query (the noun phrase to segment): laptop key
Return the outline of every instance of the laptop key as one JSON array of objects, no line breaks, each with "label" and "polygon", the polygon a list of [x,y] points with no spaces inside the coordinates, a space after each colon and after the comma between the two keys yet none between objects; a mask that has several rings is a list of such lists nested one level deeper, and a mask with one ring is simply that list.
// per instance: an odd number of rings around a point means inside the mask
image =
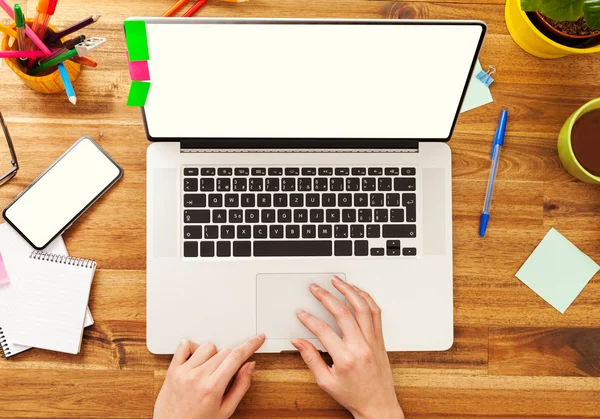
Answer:
[{"label": "laptop key", "polygon": [[390,212],[390,222],[395,223],[399,223],[404,222],[404,210],[402,209],[391,209]]},{"label": "laptop key", "polygon": [[369,204],[369,198],[367,194],[361,194],[363,193],[359,194],[354,194],[354,206],[359,207],[367,207]]},{"label": "laptop key", "polygon": [[250,170],[247,168],[235,168],[234,171],[235,175],[238,176],[247,176],[250,174]]},{"label": "laptop key", "polygon": [[304,209],[298,209],[294,210],[294,222],[299,223],[304,223],[308,222],[308,210]]},{"label": "laptop key", "polygon": [[247,257],[251,256],[252,252],[252,243],[249,241],[234,241],[233,244],[233,256],[236,257]]},{"label": "laptop key", "polygon": [[242,239],[250,239],[251,237],[251,227],[247,225],[241,225],[237,226],[237,238]]},{"label": "laptop key", "polygon": [[349,223],[357,222],[356,221],[356,210],[354,209],[346,209],[342,210],[342,222]]},{"label": "laptop key", "polygon": [[268,175],[271,176],[279,176],[283,175],[283,169],[281,168],[269,168],[268,171]]},{"label": "laptop key", "polygon": [[386,206],[391,207],[399,207],[400,205],[400,194],[396,193],[390,193],[386,194]]},{"label": "laptop key", "polygon": [[379,178],[378,181],[378,190],[381,191],[391,191],[392,189],[392,178]]},{"label": "laptop key", "polygon": [[286,238],[299,238],[300,236],[300,226],[298,225],[287,225],[286,228]]},{"label": "laptop key", "polygon": [[384,256],[385,254],[385,249],[383,248],[372,248],[370,252],[371,256]]},{"label": "laptop key", "polygon": [[332,242],[325,240],[259,240],[254,242],[254,257],[284,256],[293,257],[312,256],[332,256]]},{"label": "laptop key", "polygon": [[231,239],[235,238],[235,227],[231,225],[222,225],[221,228],[221,238],[224,239]]},{"label": "laptop key", "polygon": [[416,256],[417,252],[417,249],[415,248],[403,248],[402,251],[403,256]]},{"label": "laptop key", "polygon": [[231,255],[231,243],[228,241],[220,241],[218,242],[217,243],[217,257],[230,257]]},{"label": "laptop key", "polygon": [[249,181],[249,191],[262,191],[263,189],[263,179],[261,178],[250,178]]},{"label": "laptop key", "polygon": [[257,200],[258,198],[258,207],[270,207],[271,205],[271,195],[269,194],[258,194]]},{"label": "laptop key", "polygon": [[333,175],[333,169],[331,168],[319,168],[318,170],[318,174],[321,176],[329,176]]},{"label": "laptop key", "polygon": [[331,194],[327,193],[329,194],[323,194],[321,198],[322,198],[322,206],[325,207],[335,207],[336,205],[336,196],[335,194]]},{"label": "laptop key", "polygon": [[208,197],[208,206],[211,207],[222,207],[222,195],[220,194],[209,194]]},{"label": "laptop key", "polygon": [[290,207],[303,207],[304,205],[304,195],[302,194],[290,194]]},{"label": "laptop key", "polygon": [[324,222],[324,210],[322,209],[311,209],[310,212],[309,216],[311,224],[312,223],[320,223]]},{"label": "laptop key", "polygon": [[194,241],[185,241],[184,244],[184,257],[198,257],[199,255],[198,246],[198,242]]},{"label": "laptop key", "polygon": [[370,209],[359,209],[358,212],[358,221],[364,223],[368,223],[372,221],[372,210]]},{"label": "laptop key", "polygon": [[184,168],[184,176],[198,176],[199,174],[199,169],[197,168]]},{"label": "laptop key", "polygon": [[385,168],[385,175],[388,176],[396,176],[400,174],[399,168],[395,167],[393,168]]},{"label": "laptop key", "polygon": [[221,176],[231,176],[233,172],[231,168],[219,168],[217,171],[218,175]]},{"label": "laptop key", "polygon": [[342,178],[331,178],[330,181],[330,190],[333,191],[343,191],[344,189],[344,179]]},{"label": "laptop key", "polygon": [[298,178],[298,183],[297,181],[298,187],[298,191],[308,192],[311,191],[312,187],[312,179],[310,178]]},{"label": "laptop key", "polygon": [[184,223],[205,224],[210,223],[210,210],[184,210]]},{"label": "laptop key", "polygon": [[340,221],[340,210],[338,209],[330,209],[326,210],[326,221],[329,223],[339,223]]},{"label": "laptop key", "polygon": [[383,238],[416,238],[416,225],[410,224],[387,224],[383,226]]},{"label": "laptop key", "polygon": [[218,226],[214,225],[209,225],[204,227],[204,238],[207,239],[217,239],[218,237]]},{"label": "laptop key", "polygon": [[314,225],[303,225],[302,228],[302,237],[305,238],[316,238],[316,226]]},{"label": "laptop key", "polygon": [[362,176],[366,175],[366,168],[352,168],[352,172],[351,170],[353,176]]},{"label": "laptop key", "polygon": [[281,209],[279,210],[278,211],[278,222],[281,223],[290,223],[291,221],[292,215],[291,210],[287,209]]},{"label": "laptop key", "polygon": [[306,197],[306,206],[309,207],[319,207],[320,205],[320,195],[318,194],[307,194]]},{"label": "laptop key", "polygon": [[247,179],[245,178],[234,178],[233,181],[233,191],[238,191],[238,192],[247,190]]},{"label": "laptop key", "polygon": [[252,168],[252,170],[251,171],[253,176],[265,176],[266,174],[266,169],[264,168]]},{"label": "laptop key", "polygon": [[210,192],[214,191],[215,180],[212,178],[201,178],[200,181],[200,190],[206,192]]},{"label": "laptop key", "polygon": [[284,236],[284,227],[281,225],[271,225],[269,229],[269,234],[271,239],[276,238],[283,238]]},{"label": "laptop key", "polygon": [[261,222],[266,223],[274,223],[275,221],[275,217],[276,213],[274,209],[263,209],[261,212]]},{"label": "laptop key", "polygon": [[267,226],[263,225],[255,225],[253,229],[253,237],[256,239],[264,239],[268,238],[268,235]]},{"label": "laptop key", "polygon": [[399,256],[401,251],[401,249],[399,248],[387,248],[387,255],[390,256]]},{"label": "laptop key", "polygon": [[371,176],[380,176],[384,173],[383,172],[382,168],[369,168],[368,171],[368,175]]},{"label": "laptop key", "polygon": [[388,210],[386,209],[376,209],[374,212],[374,222],[379,223],[384,223],[388,222]]},{"label": "laptop key", "polygon": [[206,207],[206,195],[202,194],[184,194],[184,207]]},{"label": "laptop key", "polygon": [[300,171],[299,168],[286,168],[285,171],[285,175],[288,176],[298,176],[300,175]]},{"label": "laptop key", "polygon": [[366,240],[358,240],[354,242],[354,255],[357,256],[368,256],[369,254],[369,242]]},{"label": "laptop key", "polygon": [[202,226],[185,226],[184,229],[184,238],[187,239],[202,239],[203,237],[203,231]]},{"label": "laptop key", "polygon": [[213,210],[213,223],[226,223],[227,221],[227,210]]},{"label": "laptop key", "polygon": [[394,181],[394,190],[397,191],[415,191],[416,189],[416,179],[414,178],[395,178]]},{"label": "laptop key", "polygon": [[348,238],[348,225],[344,225],[343,224],[339,225],[335,225],[334,228],[334,234],[335,238]]},{"label": "laptop key", "polygon": [[332,236],[332,226],[330,225],[319,225],[318,230],[318,237],[321,238],[331,238]]},{"label": "laptop key", "polygon": [[287,207],[288,205],[288,195],[286,194],[274,194],[273,197],[274,205],[272,206],[277,207]]},{"label": "laptop key", "polygon": [[295,191],[295,178],[285,178],[281,179],[281,190],[284,191]]},{"label": "laptop key", "polygon": [[326,178],[314,178],[313,186],[313,190],[316,191],[327,191],[328,189],[328,182]]},{"label": "laptop key", "polygon": [[255,207],[255,195],[253,194],[242,194],[241,197],[241,207]]},{"label": "laptop key", "polygon": [[230,210],[229,213],[229,223],[242,223],[243,221],[243,210],[239,209],[234,209],[236,210]]},{"label": "laptop key", "polygon": [[349,168],[336,168],[335,171],[335,175],[338,176],[347,176],[351,173],[350,172]]},{"label": "laptop key", "polygon": [[238,207],[239,205],[239,196],[236,194],[226,194],[224,198],[225,202],[225,207]]},{"label": "laptop key", "polygon": [[203,257],[214,257],[215,254],[214,249],[214,242],[212,241],[202,241],[200,244],[200,256]]},{"label": "laptop key", "polygon": [[312,176],[316,175],[316,168],[302,168],[302,175],[305,176]]},{"label": "laptop key", "polygon": [[363,178],[362,181],[362,190],[365,191],[375,191],[376,189],[376,179],[374,178]]},{"label": "laptop key", "polygon": [[376,224],[369,224],[371,225],[367,225],[367,237],[370,238],[380,238],[380,226]]},{"label": "laptop key", "polygon": [[360,189],[360,179],[358,178],[347,178],[346,181],[346,191],[359,191]]},{"label": "laptop key", "polygon": [[230,191],[231,185],[231,179],[227,178],[218,178],[217,181],[217,191]]},{"label": "laptop key", "polygon": [[214,168],[201,168],[200,174],[203,176],[214,176],[216,172]]},{"label": "laptop key", "polygon": [[198,179],[196,178],[184,178],[184,183],[183,187],[184,191],[189,192],[194,192],[198,191]]},{"label": "laptop key", "polygon": [[348,207],[352,206],[352,195],[350,194],[338,194],[338,206],[343,207]]},{"label": "laptop key", "polygon": [[402,197],[402,204],[406,209],[406,222],[416,222],[416,195],[412,193],[405,193]]},{"label": "laptop key", "polygon": [[335,248],[334,252],[335,256],[352,256],[352,241],[347,240],[349,241],[335,241],[334,248],[335,246]]},{"label": "laptop key", "polygon": [[265,180],[265,190],[271,192],[279,191],[279,179],[277,178],[268,178],[266,179]]},{"label": "laptop key", "polygon": [[384,194],[380,193],[371,193],[370,196],[370,205],[373,207],[383,207],[384,205]]},{"label": "laptop key", "polygon": [[356,224],[351,226],[351,238],[364,238],[365,231],[364,229],[364,225],[360,224]]},{"label": "laptop key", "polygon": [[259,210],[255,209],[249,209],[245,210],[245,222],[248,223],[258,223],[259,221]]},{"label": "laptop key", "polygon": [[404,176],[412,176],[416,175],[416,169],[414,168],[402,168],[401,170],[401,174]]}]

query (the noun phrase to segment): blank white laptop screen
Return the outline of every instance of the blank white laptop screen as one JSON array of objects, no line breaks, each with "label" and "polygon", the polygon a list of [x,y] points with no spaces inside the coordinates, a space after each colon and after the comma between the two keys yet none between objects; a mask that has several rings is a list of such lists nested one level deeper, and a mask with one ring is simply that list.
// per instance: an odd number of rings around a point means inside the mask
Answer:
[{"label": "blank white laptop screen", "polygon": [[206,18],[175,23],[147,22],[151,87],[144,110],[149,134],[154,138],[326,138],[435,139],[447,139],[450,135],[484,29],[480,23],[453,24],[325,23],[250,23],[219,24]]}]

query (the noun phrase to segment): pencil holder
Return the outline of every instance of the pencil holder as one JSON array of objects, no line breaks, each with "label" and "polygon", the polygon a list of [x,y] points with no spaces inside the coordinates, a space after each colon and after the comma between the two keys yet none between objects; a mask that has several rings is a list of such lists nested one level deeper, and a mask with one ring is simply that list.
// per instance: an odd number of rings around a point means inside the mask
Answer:
[{"label": "pencil holder", "polygon": [[[66,89],[64,88],[58,68],[49,74],[36,76],[32,76],[25,73],[19,59],[13,58],[5,58],[8,67],[29,87],[33,90],[41,93],[50,94],[62,92]],[[71,82],[75,82],[81,73],[81,65],[70,60],[66,60],[64,64]],[[12,38],[5,34],[0,45],[0,50],[5,51],[16,50],[17,46],[16,40],[10,48],[9,41]],[[47,30],[51,33],[55,33],[59,30],[50,24]],[[30,25],[34,19],[28,19],[26,24]],[[10,28],[15,30],[14,23]]]}]

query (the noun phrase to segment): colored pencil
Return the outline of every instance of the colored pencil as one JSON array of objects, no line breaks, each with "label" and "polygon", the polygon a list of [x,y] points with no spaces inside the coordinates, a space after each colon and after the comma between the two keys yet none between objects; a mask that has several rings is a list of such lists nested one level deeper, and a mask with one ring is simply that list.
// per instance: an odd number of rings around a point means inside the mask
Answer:
[{"label": "colored pencil", "polygon": [[208,0],[200,0],[194,4],[188,11],[183,14],[183,17],[191,17],[202,7],[206,4]]},{"label": "colored pencil", "polygon": [[0,58],[39,58],[44,56],[44,54],[40,51],[0,51]]},{"label": "colored pencil", "polygon": [[70,102],[75,105],[77,101],[77,98],[75,93],[67,71],[63,63],[62,62],[58,64],[58,68],[60,73],[63,84],[64,84],[66,93]]},{"label": "colored pencil", "polygon": [[180,0],[176,3],[168,10],[163,14],[163,17],[170,17],[172,16],[180,10],[183,6],[189,2],[189,0]]},{"label": "colored pencil", "polygon": [[16,40],[18,37],[18,36],[17,32],[4,25],[0,24],[0,32],[1,32]]},{"label": "colored pencil", "polygon": [[[26,34],[33,43],[43,52],[44,56],[50,55],[52,52],[37,36],[27,24],[25,27]],[[14,20],[14,13],[12,8],[8,4],[5,0],[0,0],[0,8],[4,9],[7,14]]]},{"label": "colored pencil", "polygon": [[96,22],[100,19],[101,15],[99,14],[95,14],[73,25],[72,26],[54,34],[47,35],[44,40],[46,44],[52,44],[58,41],[64,37],[69,35],[90,25]]},{"label": "colored pencil", "polygon": [[94,68],[98,66],[97,62],[87,57],[77,56],[72,58],[72,61],[76,62],[84,66],[92,67]]},{"label": "colored pencil", "polygon": [[73,49],[66,52],[48,61],[41,65],[35,67],[29,71],[29,75],[36,75],[43,71],[44,71],[56,65],[72,58],[78,55],[77,50]]},{"label": "colored pencil", "polygon": [[58,56],[67,52],[70,50],[74,49],[76,45],[84,41],[86,36],[82,35],[66,42],[60,47],[55,50],[51,55],[43,58],[44,59],[39,60],[38,64],[40,65],[44,64],[49,61],[52,60]]},{"label": "colored pencil", "polygon": [[57,48],[62,48],[71,49],[75,48],[75,46],[85,41],[86,37],[85,35],[81,35],[74,38],[70,39],[64,42],[60,42],[57,44],[53,44],[51,45]]}]

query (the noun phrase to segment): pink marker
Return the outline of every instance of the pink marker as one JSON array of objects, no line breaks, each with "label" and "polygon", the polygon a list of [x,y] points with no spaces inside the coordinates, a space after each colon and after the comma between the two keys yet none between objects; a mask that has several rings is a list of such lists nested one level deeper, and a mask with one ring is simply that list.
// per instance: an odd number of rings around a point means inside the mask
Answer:
[{"label": "pink marker", "polygon": [[0,58],[37,58],[44,57],[44,53],[40,51],[0,51]]},{"label": "pink marker", "polygon": [[7,285],[9,282],[8,274],[5,267],[3,259],[1,253],[0,254],[0,286]]}]

